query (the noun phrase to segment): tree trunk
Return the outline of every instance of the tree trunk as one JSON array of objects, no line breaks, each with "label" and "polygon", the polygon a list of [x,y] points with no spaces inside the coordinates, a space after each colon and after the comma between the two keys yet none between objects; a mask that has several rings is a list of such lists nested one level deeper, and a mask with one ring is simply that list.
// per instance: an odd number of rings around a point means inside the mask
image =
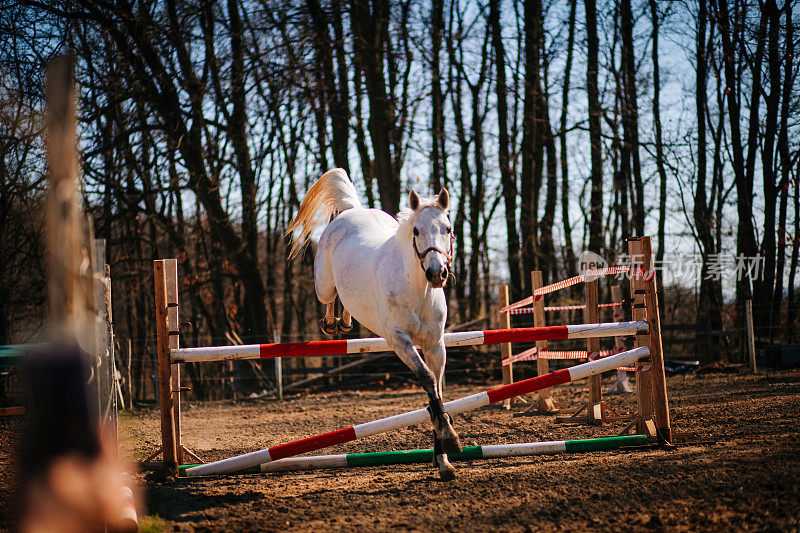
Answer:
[{"label": "tree trunk", "polygon": [[331,50],[332,44],[329,37],[327,16],[323,12],[318,0],[306,0],[306,5],[311,23],[310,27],[315,53],[315,66],[309,70],[314,78],[314,83],[311,89],[314,95],[313,105],[315,120],[317,128],[317,144],[316,157],[319,162],[321,173],[330,168],[327,158],[327,124],[328,108],[333,108],[338,97],[334,87],[333,63]]},{"label": "tree trunk", "polygon": [[[521,199],[520,232],[522,236],[522,257],[523,271],[527,272],[539,269],[538,228],[538,207],[539,193],[542,182],[544,155],[542,112],[544,106],[542,90],[541,71],[541,56],[543,25],[542,5],[540,0],[531,0],[524,3],[525,37],[525,73],[523,115],[523,133],[520,149],[522,157],[522,169],[520,177]],[[531,288],[529,276],[524,276],[525,293],[529,295]]]},{"label": "tree trunk", "polygon": [[[774,335],[773,324],[775,318],[772,313],[776,274],[776,211],[779,190],[776,183],[775,154],[775,140],[777,136],[781,93],[781,70],[782,58],[779,51],[780,13],[775,0],[767,0],[762,7],[769,20],[767,37],[768,43],[768,73],[770,90],[765,99],[766,113],[761,156],[764,199],[764,226],[760,252],[764,260],[763,277],[757,299],[761,305],[757,309],[757,314],[765,315],[760,321],[765,335],[772,339]],[[778,304],[783,296],[778,295]],[[782,277],[782,272],[777,275]]]},{"label": "tree trunk", "polygon": [[431,42],[432,46],[431,71],[431,109],[432,113],[431,134],[432,139],[431,160],[432,166],[431,185],[434,193],[438,193],[441,188],[447,184],[447,179],[445,159],[446,155],[444,128],[444,98],[442,92],[440,65],[440,56],[444,18],[443,14],[444,0],[432,0],[431,13]]},{"label": "tree trunk", "polygon": [[[248,144],[247,123],[247,99],[245,87],[244,45],[242,35],[243,29],[239,13],[238,0],[227,0],[231,27],[231,90],[232,110],[229,120],[229,133],[236,156],[236,166],[240,180],[242,219],[241,229],[243,245],[238,253],[241,257],[240,274],[246,287],[241,315],[244,335],[264,337],[274,329],[272,314],[265,304],[265,291],[259,270],[257,208],[257,184]],[[254,276],[257,281],[244,278]]]},{"label": "tree trunk", "polygon": [[335,41],[333,46],[336,56],[336,63],[338,71],[338,97],[331,109],[332,131],[332,146],[334,154],[334,164],[346,170],[350,176],[349,160],[348,156],[349,152],[350,116],[351,118],[349,91],[349,75],[346,63],[346,54],[344,46],[345,40],[342,19],[342,0],[333,0],[331,6]]},{"label": "tree trunk", "polygon": [[568,27],[568,33],[567,54],[562,92],[562,102],[560,122],[560,138],[561,188],[561,215],[564,234],[564,253],[566,265],[566,276],[571,277],[577,274],[577,266],[573,243],[569,209],[569,179],[567,149],[567,136],[566,132],[571,73],[575,35],[575,24],[577,0],[570,0],[570,7]]},{"label": "tree trunk", "polygon": [[492,32],[492,44],[496,69],[497,104],[498,126],[498,154],[505,211],[508,256],[507,261],[510,278],[511,299],[515,301],[521,299],[522,295],[523,284],[520,269],[520,255],[519,236],[516,223],[516,205],[517,190],[515,177],[512,173],[509,151],[510,142],[509,133],[505,57],[505,53],[500,24],[500,0],[490,0],[489,24]]},{"label": "tree trunk", "polygon": [[373,191],[374,161],[370,155],[366,140],[366,136],[363,125],[362,99],[364,95],[363,86],[363,73],[359,63],[356,57],[354,57],[354,76],[355,98],[354,112],[356,120],[354,128],[355,132],[355,141],[357,149],[361,162],[362,173],[365,184],[365,194],[367,198],[367,204],[369,208],[375,208],[376,205]]},{"label": "tree trunk", "polygon": [[481,90],[483,83],[483,72],[481,72],[480,81],[471,87],[472,97],[472,133],[474,145],[475,177],[475,182],[470,199],[470,214],[469,218],[470,226],[469,293],[469,317],[476,317],[480,315],[481,294],[480,287],[480,259],[482,254],[481,250],[480,229],[484,205],[485,191],[484,180],[483,119],[480,108],[482,103],[481,98]]},{"label": "tree trunk", "polygon": [[388,92],[384,73],[385,69],[384,52],[387,45],[389,18],[389,6],[387,0],[375,0],[370,8],[368,0],[351,0],[351,28],[353,35],[354,49],[364,76],[369,108],[368,128],[373,150],[373,166],[374,176],[377,181],[381,207],[385,211],[393,215],[399,211],[400,203],[400,178],[395,169],[392,147],[395,140],[396,118],[395,102]]},{"label": "tree trunk", "polygon": [[452,26],[455,22],[453,14],[453,3],[451,9],[449,20],[451,26],[448,33],[447,46],[449,61],[448,90],[450,95],[457,140],[459,147],[459,198],[453,226],[456,247],[455,254],[455,291],[458,304],[459,322],[464,322],[468,320],[467,312],[469,307],[466,295],[466,289],[468,277],[468,270],[466,264],[466,248],[464,234],[464,229],[466,218],[467,199],[471,193],[471,171],[469,161],[470,142],[467,138],[463,115],[463,94],[462,90],[463,74],[457,66],[462,60],[456,53],[461,51],[460,43],[457,51],[454,41],[456,33],[461,34],[461,28],[454,30]]},{"label": "tree trunk", "polygon": [[555,259],[555,248],[553,236],[553,229],[558,193],[558,161],[555,143],[549,121],[548,107],[546,103],[543,109],[545,113],[544,118],[547,179],[547,185],[544,212],[540,222],[541,244],[540,249],[541,257],[540,261],[542,269],[544,283],[547,284],[558,278],[557,263]]},{"label": "tree trunk", "polygon": [[[740,112],[739,92],[735,88],[739,86],[740,74],[736,68],[737,51],[735,45],[735,28],[731,21],[727,0],[712,0],[718,20],[723,46],[724,68],[730,129],[730,139],[737,194],[737,212],[738,216],[737,235],[737,255],[753,259],[758,252],[753,219],[752,203],[753,197],[753,171],[755,153],[758,143],[758,114],[761,91],[761,65],[763,54],[766,18],[762,12],[759,31],[756,37],[758,43],[752,71],[753,85],[750,106],[750,113],[747,160],[745,162],[744,149],[740,127]],[[739,304],[740,316],[744,316],[743,303],[750,293],[748,280],[744,277],[737,281],[737,300]]]},{"label": "tree trunk", "polygon": [[698,31],[696,42],[696,105],[698,136],[697,153],[697,171],[693,213],[695,230],[700,248],[702,260],[700,276],[700,289],[696,322],[697,329],[708,334],[698,334],[698,350],[704,345],[709,347],[711,360],[718,361],[721,357],[721,345],[718,332],[722,328],[721,313],[721,302],[716,301],[717,292],[716,284],[721,282],[710,273],[711,263],[717,252],[713,235],[713,208],[714,196],[709,200],[707,194],[707,140],[706,136],[707,78],[706,31],[708,18],[706,0],[699,0]]},{"label": "tree trunk", "polygon": [[[659,178],[659,196],[656,265],[663,265],[666,247],[665,242],[667,183],[667,177],[664,162],[662,135],[662,127],[660,115],[660,80],[659,49],[658,42],[660,21],[659,23],[658,5],[656,0],[649,0],[652,24],[652,44],[653,80],[653,115],[656,157],[656,165]],[[659,302],[665,302],[663,293],[662,272],[658,271]]]},{"label": "tree trunk", "polygon": [[629,175],[633,178],[632,216],[635,233],[639,236],[644,235],[645,208],[644,203],[644,189],[639,152],[638,115],[638,102],[636,84],[636,69],[633,36],[633,16],[631,8],[631,0],[621,0],[620,7],[622,45],[622,61],[621,65],[623,84],[623,121],[624,141],[631,158],[631,170]]},{"label": "tree trunk", "polygon": [[795,171],[794,188],[794,228],[788,282],[788,286],[786,324],[786,335],[789,342],[793,342],[797,316],[797,303],[795,283],[796,279],[796,275],[800,258],[800,158],[798,158]]},{"label": "tree trunk", "polygon": [[601,120],[602,110],[600,106],[598,86],[598,56],[599,42],[597,30],[596,0],[584,0],[587,32],[587,89],[589,120],[589,128],[591,163],[591,186],[589,232],[589,250],[599,254],[603,252],[603,194]]},{"label": "tree trunk", "polygon": [[783,283],[785,266],[787,237],[786,225],[787,221],[788,194],[790,185],[791,160],[788,133],[788,124],[790,112],[790,103],[792,88],[794,80],[793,65],[793,58],[794,42],[791,3],[787,2],[785,6],[786,30],[785,36],[786,50],[784,57],[784,69],[783,90],[781,106],[781,123],[778,138],[778,146],[781,170],[779,215],[778,224],[778,244],[775,286],[772,309],[772,325],[775,330],[779,325],[780,310],[784,287]]}]

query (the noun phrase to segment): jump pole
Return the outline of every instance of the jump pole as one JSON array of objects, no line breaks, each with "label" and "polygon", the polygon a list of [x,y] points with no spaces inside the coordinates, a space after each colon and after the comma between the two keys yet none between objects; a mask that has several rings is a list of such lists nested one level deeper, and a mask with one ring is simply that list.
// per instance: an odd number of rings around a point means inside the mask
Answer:
[{"label": "jump pole", "polygon": [[[461,453],[447,455],[450,461],[466,461],[481,459],[503,458],[614,450],[628,446],[642,446],[647,444],[647,435],[630,435],[614,437],[586,439],[475,446],[464,447]],[[232,472],[229,474],[251,474],[320,469],[346,468],[421,463],[430,463],[433,458],[433,449],[420,449],[383,452],[325,455],[287,458],[261,464],[257,466]],[[185,476],[186,470],[196,465],[179,467],[180,475]]]},{"label": "jump pole", "polygon": [[[255,467],[261,464],[352,441],[365,437],[423,423],[429,419],[429,414],[426,408],[416,410],[356,425],[351,427],[273,447],[186,469],[186,476],[199,476],[225,473]],[[648,356],[650,352],[646,345],[629,351],[585,363],[486,391],[481,392],[445,403],[444,408],[447,413],[454,414],[472,410],[524,394],[563,384],[623,366],[631,365]]]},{"label": "jump pole", "polygon": [[[340,355],[387,351],[391,350],[386,340],[379,338],[313,341],[302,343],[279,343],[174,349],[170,350],[171,363],[220,361],[237,359],[238,360],[281,357],[308,357],[330,355]],[[449,347],[508,343],[513,342],[533,342],[543,340],[580,339],[599,337],[634,335],[647,329],[647,321],[637,322],[602,323],[476,331],[458,332],[449,332],[444,334],[445,345]]]}]

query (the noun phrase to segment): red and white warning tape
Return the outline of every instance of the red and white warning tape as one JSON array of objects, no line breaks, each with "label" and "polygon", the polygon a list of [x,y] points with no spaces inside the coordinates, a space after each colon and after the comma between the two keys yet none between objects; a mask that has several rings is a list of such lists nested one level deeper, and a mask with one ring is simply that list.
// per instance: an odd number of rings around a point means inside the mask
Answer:
[{"label": "red and white warning tape", "polygon": [[[541,300],[542,296],[568,287],[585,281],[587,277],[594,278],[602,276],[613,275],[629,272],[632,270],[630,264],[599,269],[589,270],[583,274],[560,281],[535,290],[532,296],[511,304],[500,309],[499,312],[509,312],[514,309],[527,306],[533,303],[534,300]],[[644,273],[645,282],[651,282],[655,276],[655,271],[651,270]],[[638,267],[633,269],[634,272],[643,273],[642,268]]]},{"label": "red and white warning tape", "polygon": [[529,305],[535,300],[540,300],[543,295],[551,293],[585,281],[587,277],[592,278],[629,272],[631,268],[628,264],[620,266],[609,267],[600,269],[588,270],[583,274],[566,279],[540,288],[535,290],[533,296],[524,299],[509,305],[501,309],[500,312],[506,312],[521,307]]},{"label": "red and white warning tape", "polygon": [[592,361],[622,352],[624,348],[620,349],[616,348],[608,350],[602,350],[591,354],[584,350],[561,351],[553,350],[539,350],[535,347],[502,360],[503,366],[522,361],[532,361],[538,358],[544,359],[561,360],[581,360],[586,359]]},{"label": "red and white warning tape", "polygon": [[[554,306],[544,307],[544,311],[580,310],[585,309],[585,304],[578,304],[576,305],[572,305]],[[511,309],[507,312],[510,314],[530,314],[534,312],[534,307],[522,307],[520,308]],[[613,302],[611,303],[600,304],[597,306],[601,308],[622,306],[622,302]]]}]

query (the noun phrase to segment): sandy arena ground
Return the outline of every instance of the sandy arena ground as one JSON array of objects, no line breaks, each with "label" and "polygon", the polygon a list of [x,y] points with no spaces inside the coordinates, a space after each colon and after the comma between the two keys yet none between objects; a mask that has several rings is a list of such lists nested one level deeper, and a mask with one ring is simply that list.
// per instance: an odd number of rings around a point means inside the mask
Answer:
[{"label": "sandy arena ground", "polygon": [[[502,459],[457,463],[457,480],[443,484],[431,465],[409,465],[168,481],[160,481],[152,473],[140,475],[146,498],[143,524],[150,530],[185,531],[314,531],[413,530],[417,531],[662,530],[800,530],[800,371],[766,371],[756,376],[744,374],[710,374],[668,378],[673,424],[677,431],[696,433],[692,441],[675,449],[593,453],[577,455]],[[185,444],[208,460],[239,454],[424,406],[425,396],[415,388],[399,390],[297,395],[281,403],[273,400],[184,405],[183,430]],[[525,407],[508,412],[494,407],[454,417],[464,445],[508,443],[615,435],[625,425],[619,422],[598,427],[559,425],[552,416],[514,417]],[[160,442],[157,410],[141,410],[125,414],[120,426],[127,458],[142,461]],[[322,453],[342,453],[431,447],[428,426],[410,428],[329,449]],[[10,454],[21,426],[18,421],[0,419],[0,528],[10,527]],[[584,393],[584,384],[558,388],[555,396],[566,405],[578,405]],[[631,411],[635,402],[629,397],[607,396],[608,403],[620,413]],[[450,400],[487,388],[478,386],[449,387],[446,395]]]}]

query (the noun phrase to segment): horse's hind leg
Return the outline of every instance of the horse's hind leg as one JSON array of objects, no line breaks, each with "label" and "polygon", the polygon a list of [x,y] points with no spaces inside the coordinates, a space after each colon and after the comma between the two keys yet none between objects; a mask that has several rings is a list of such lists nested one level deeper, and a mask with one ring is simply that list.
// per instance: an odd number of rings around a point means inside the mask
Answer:
[{"label": "horse's hind leg", "polygon": [[339,332],[339,333],[346,334],[352,332],[352,318],[349,312],[343,307],[342,311],[342,315],[341,319],[336,319],[336,326]]},{"label": "horse's hind leg", "polygon": [[315,290],[319,301],[327,306],[325,316],[321,321],[321,331],[327,335],[334,335],[337,331],[335,315],[335,305],[337,293],[330,257],[326,249],[327,240],[324,235],[320,241],[317,253],[314,262],[314,274]]},{"label": "horse's hind leg", "polygon": [[334,302],[328,303],[326,307],[326,312],[324,318],[321,320],[320,325],[322,332],[327,335],[334,335],[337,331],[337,321],[335,317],[335,299]]}]

